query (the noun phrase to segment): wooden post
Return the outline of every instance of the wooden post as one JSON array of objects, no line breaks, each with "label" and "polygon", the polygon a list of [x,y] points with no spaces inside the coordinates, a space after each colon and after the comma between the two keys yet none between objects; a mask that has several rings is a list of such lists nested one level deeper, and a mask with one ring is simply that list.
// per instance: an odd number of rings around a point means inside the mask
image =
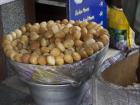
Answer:
[{"label": "wooden post", "polygon": [[25,12],[26,22],[27,24],[29,22],[34,23],[36,19],[35,12],[35,0],[24,0],[24,8]]},{"label": "wooden post", "polygon": [[3,52],[2,45],[1,47],[2,41],[2,37],[0,37],[0,81],[4,80],[6,77],[6,59]]},{"label": "wooden post", "polygon": [[0,8],[0,81],[4,80],[6,76],[6,65],[5,58],[2,48],[1,43],[2,45],[2,41],[3,27],[2,21],[1,10],[1,6]]}]

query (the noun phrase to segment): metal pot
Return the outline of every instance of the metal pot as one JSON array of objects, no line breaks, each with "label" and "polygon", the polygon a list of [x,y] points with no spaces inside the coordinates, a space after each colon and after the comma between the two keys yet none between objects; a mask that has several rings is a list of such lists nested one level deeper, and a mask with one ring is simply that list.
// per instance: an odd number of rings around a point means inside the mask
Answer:
[{"label": "metal pot", "polygon": [[29,86],[31,93],[32,96],[34,100],[37,105],[81,105],[81,104],[83,100],[83,99],[87,93],[87,90],[88,92],[90,88],[91,90],[91,85],[89,84],[92,84],[88,82],[88,83],[81,84],[73,86],[71,84],[59,85],[47,85],[39,84],[27,81],[25,81]]}]

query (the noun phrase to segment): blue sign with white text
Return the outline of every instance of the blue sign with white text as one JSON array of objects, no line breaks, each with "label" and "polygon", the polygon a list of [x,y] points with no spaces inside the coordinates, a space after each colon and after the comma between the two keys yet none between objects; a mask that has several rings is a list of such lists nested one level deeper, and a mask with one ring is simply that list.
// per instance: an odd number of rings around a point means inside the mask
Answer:
[{"label": "blue sign with white text", "polygon": [[107,8],[106,4],[104,0],[68,0],[68,13],[69,17],[67,17],[71,20],[79,20],[83,21],[85,20],[90,21],[94,21],[104,26],[105,28],[107,25]]}]

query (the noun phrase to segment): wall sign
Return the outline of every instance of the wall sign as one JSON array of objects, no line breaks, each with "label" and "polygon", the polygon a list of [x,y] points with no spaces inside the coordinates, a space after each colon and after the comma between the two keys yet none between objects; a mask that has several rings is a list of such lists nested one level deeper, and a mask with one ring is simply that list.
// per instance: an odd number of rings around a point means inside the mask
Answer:
[{"label": "wall sign", "polygon": [[85,20],[90,21],[94,21],[104,26],[105,28],[107,24],[107,8],[106,4],[104,0],[68,0],[68,18],[72,20],[81,20],[81,21]]}]

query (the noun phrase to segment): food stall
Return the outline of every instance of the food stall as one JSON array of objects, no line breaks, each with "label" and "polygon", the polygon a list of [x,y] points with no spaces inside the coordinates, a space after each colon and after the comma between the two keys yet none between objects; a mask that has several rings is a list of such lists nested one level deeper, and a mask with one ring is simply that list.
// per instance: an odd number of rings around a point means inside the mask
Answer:
[{"label": "food stall", "polygon": [[[137,79],[137,76],[131,75],[136,73],[136,71],[132,72],[129,70],[128,72],[129,76],[123,75],[124,72],[121,65],[123,61],[120,61],[128,58],[131,52],[132,57],[134,53],[138,48],[131,50],[132,46],[132,34],[128,33],[125,37],[128,42],[128,46],[125,46],[130,49],[123,48],[123,51],[117,50],[109,49],[109,45],[110,39],[114,34],[111,33],[110,29],[115,28],[114,31],[119,33],[118,29],[122,29],[120,37],[125,35],[123,28],[118,28],[122,21],[120,23],[115,23],[118,18],[114,18],[114,21],[111,21],[112,11],[107,11],[107,6],[105,0],[60,0],[62,1],[54,0],[33,0],[31,1],[17,1],[21,5],[22,3],[24,17],[23,21],[18,23],[18,19],[17,22],[18,24],[6,29],[5,21],[1,19],[2,21],[3,27],[6,31],[5,33],[3,30],[2,50],[5,56],[7,65],[15,74],[8,78],[0,84],[0,90],[4,97],[0,98],[0,104],[5,105],[9,105],[9,103],[12,105],[104,105],[126,105],[135,101],[136,105],[139,105],[139,101],[136,98],[135,94],[133,94],[131,102],[127,101],[122,98],[121,103],[119,99],[117,100],[115,96],[119,97],[121,92],[127,93],[128,92],[124,85],[120,89],[118,85],[123,82],[125,84],[125,80],[127,81],[128,77],[131,77]],[[114,64],[113,68],[116,68],[116,62],[121,62],[120,67],[118,72],[117,69],[111,69],[111,71],[106,73],[106,70]],[[108,23],[112,23],[111,25],[117,24],[118,27],[108,27]],[[9,2],[12,3],[5,6],[15,5],[17,0]],[[137,83],[133,89],[139,90]],[[138,60],[130,57],[129,59],[135,60],[137,65]],[[132,81],[133,83],[127,85],[133,86],[132,84],[137,82]],[[118,86],[115,87],[117,88],[111,87],[114,84]],[[130,92],[125,98],[131,96]],[[126,91],[122,91],[121,89],[126,89]],[[118,39],[122,41],[122,37]],[[136,64],[134,69],[138,67]],[[116,75],[116,79],[112,78]],[[139,96],[139,92],[137,92],[137,96]],[[108,33],[107,27],[110,31]],[[106,97],[103,96],[107,93]],[[23,18],[22,15],[18,15]],[[107,18],[107,15],[111,17]],[[135,44],[133,47],[137,47]],[[121,81],[120,78],[124,78]],[[12,23],[16,21],[11,21]],[[135,57],[138,58],[138,55]],[[1,12],[3,12],[3,8]],[[112,83],[108,83],[108,81]],[[115,82],[119,82],[118,84]],[[8,98],[9,102],[7,100]]]}]

